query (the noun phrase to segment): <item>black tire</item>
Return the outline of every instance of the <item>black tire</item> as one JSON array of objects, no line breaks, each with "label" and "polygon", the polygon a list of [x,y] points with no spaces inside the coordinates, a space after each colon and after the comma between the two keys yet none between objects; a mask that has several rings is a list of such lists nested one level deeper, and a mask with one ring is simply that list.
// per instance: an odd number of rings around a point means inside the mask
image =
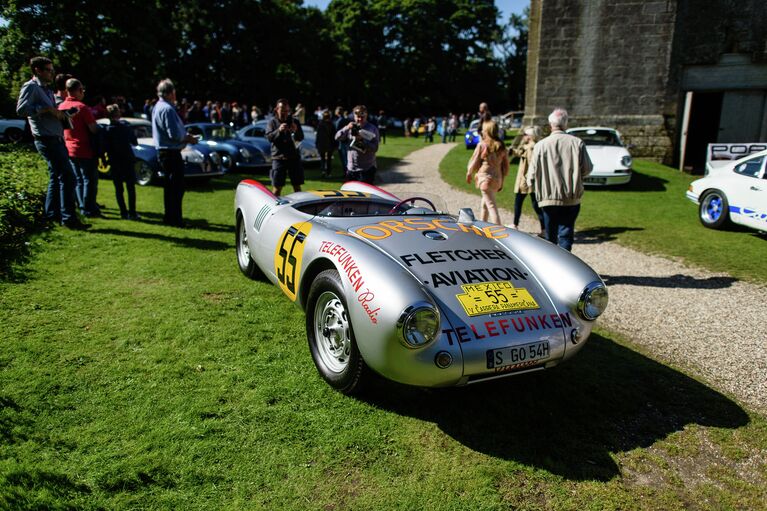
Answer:
[{"label": "black tire", "polygon": [[148,163],[140,159],[136,164],[135,168],[136,176],[136,183],[141,186],[147,186],[151,184],[155,179],[155,172]]},{"label": "black tire", "polygon": [[714,229],[723,229],[729,222],[729,205],[725,194],[721,190],[713,189],[705,193],[701,199],[699,209],[699,218],[702,224],[706,227]]},{"label": "black tire", "polygon": [[17,143],[21,142],[24,138],[24,133],[21,129],[11,127],[11,128],[6,129],[5,134],[6,137],[10,142]]},{"label": "black tire", "polygon": [[264,274],[258,267],[250,255],[250,251],[247,242],[247,231],[242,213],[238,210],[236,218],[236,254],[238,266],[241,272],[250,279],[259,280],[264,279]]},{"label": "black tire", "polygon": [[334,389],[346,395],[360,394],[371,378],[371,372],[365,363],[358,349],[349,317],[340,277],[336,270],[325,270],[316,277],[310,288],[307,304],[306,326],[309,348],[315,365],[322,378]]}]

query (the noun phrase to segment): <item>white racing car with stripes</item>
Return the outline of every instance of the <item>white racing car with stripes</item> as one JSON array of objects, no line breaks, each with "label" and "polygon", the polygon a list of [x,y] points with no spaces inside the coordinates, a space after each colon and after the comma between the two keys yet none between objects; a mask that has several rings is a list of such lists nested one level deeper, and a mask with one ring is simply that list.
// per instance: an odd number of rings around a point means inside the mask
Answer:
[{"label": "white racing car with stripes", "polygon": [[476,221],[470,209],[461,210],[457,216],[448,214],[443,200],[426,194],[396,196],[377,187],[359,182],[346,182],[340,190],[315,190],[277,197],[255,180],[244,180],[237,186],[235,202],[237,263],[241,271],[250,278],[265,278],[280,287],[286,296],[305,311],[308,345],[315,365],[321,376],[334,388],[349,395],[365,387],[375,373],[399,383],[428,387],[458,386],[553,367],[575,355],[582,348],[608,301],[606,286],[598,274],[577,257],[537,237],[498,225]]}]

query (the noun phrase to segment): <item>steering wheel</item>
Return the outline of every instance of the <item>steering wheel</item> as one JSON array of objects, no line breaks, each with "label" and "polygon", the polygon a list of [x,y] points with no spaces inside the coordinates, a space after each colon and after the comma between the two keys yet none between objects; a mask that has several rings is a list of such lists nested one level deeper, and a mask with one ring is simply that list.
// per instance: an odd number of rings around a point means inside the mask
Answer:
[{"label": "steering wheel", "polygon": [[415,202],[418,200],[424,201],[431,209],[432,211],[436,211],[436,207],[434,205],[429,199],[418,196],[410,197],[400,201],[391,208],[388,214],[390,215],[396,212],[402,205],[406,203],[410,203],[414,206]]}]

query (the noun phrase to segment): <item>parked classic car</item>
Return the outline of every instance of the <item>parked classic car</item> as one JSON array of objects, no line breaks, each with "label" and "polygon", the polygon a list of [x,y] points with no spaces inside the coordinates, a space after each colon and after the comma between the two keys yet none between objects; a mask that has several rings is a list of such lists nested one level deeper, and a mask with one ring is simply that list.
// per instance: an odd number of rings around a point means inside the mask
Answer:
[{"label": "parked classic car", "polygon": [[722,229],[730,222],[762,231],[767,232],[767,153],[767,149],[715,168],[709,168],[708,175],[691,183],[685,196],[699,206],[698,212],[700,221],[704,226],[715,229]]},{"label": "parked classic car", "polygon": [[470,209],[463,209],[457,217],[447,214],[443,199],[421,194],[398,197],[372,185],[347,181],[340,190],[302,191],[278,198],[259,182],[248,179],[238,185],[235,198],[236,252],[239,269],[250,278],[266,278],[279,286],[289,299],[305,310],[308,345],[317,370],[332,387],[344,393],[355,393],[367,383],[372,371],[397,382],[428,387],[463,385],[519,373],[551,368],[575,355],[584,345],[597,318],[607,307],[607,290],[600,276],[577,257],[539,238],[507,227],[476,221]]},{"label": "parked classic car", "polygon": [[622,141],[619,133],[616,129],[601,127],[581,127],[568,129],[566,132],[582,139],[585,143],[587,152],[593,164],[593,169],[590,175],[584,179],[584,185],[591,185],[598,186],[626,184],[630,182],[632,174],[632,157]]},{"label": "parked classic car", "polygon": [[[122,118],[121,120],[132,127],[137,138],[138,145],[133,147],[133,153],[136,158],[135,169],[137,180],[137,184],[145,186],[155,182],[161,177],[161,171],[157,157],[157,153],[152,136],[151,122],[144,119],[134,118]],[[207,146],[199,144],[185,146],[181,153],[185,163],[184,172],[185,178],[199,178],[206,179],[225,174],[220,158],[217,153]],[[99,161],[99,171],[104,174],[108,174],[110,169],[108,160],[104,159]],[[96,121],[101,126],[109,124],[109,120],[103,118]]]},{"label": "parked classic car", "polygon": [[26,120],[16,119],[0,119],[0,139],[6,141],[18,143],[24,140],[27,129]]},{"label": "parked classic car", "polygon": [[219,154],[223,166],[225,170],[240,169],[267,169],[271,167],[271,149],[267,140],[247,140],[240,138],[233,128],[221,123],[194,123],[185,125],[188,132],[200,138],[199,143],[206,145]]},{"label": "parked classic car", "polygon": [[[469,127],[464,135],[464,140],[466,149],[474,149],[479,143],[481,138],[479,132],[480,127],[479,124],[479,119],[475,119],[470,123]],[[505,139],[507,131],[500,123],[499,118],[495,117],[493,118],[499,125],[499,136],[501,140]]]},{"label": "parked classic car", "polygon": [[[320,159],[319,152],[316,147],[316,134],[312,126],[302,125],[302,129],[306,138],[297,144],[301,157],[302,163],[319,163]],[[252,124],[241,128],[237,133],[241,139],[249,141],[254,138],[262,138],[265,140],[265,132],[268,120],[259,120]]]}]

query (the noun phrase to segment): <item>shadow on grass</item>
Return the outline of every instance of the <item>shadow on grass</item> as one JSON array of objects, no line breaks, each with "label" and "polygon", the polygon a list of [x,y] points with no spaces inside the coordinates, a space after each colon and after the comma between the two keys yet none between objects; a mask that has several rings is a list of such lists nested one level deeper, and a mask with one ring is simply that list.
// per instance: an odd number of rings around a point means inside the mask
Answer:
[{"label": "shadow on grass", "polygon": [[634,170],[631,180],[628,184],[615,186],[590,186],[586,189],[590,192],[593,191],[618,192],[661,192],[666,191],[666,184],[668,180],[661,178],[648,175],[638,171]]},{"label": "shadow on grass", "polygon": [[719,289],[731,287],[733,283],[739,280],[732,277],[710,277],[700,279],[686,275],[677,274],[668,277],[624,276],[601,275],[603,279],[608,286],[612,285],[623,284],[639,286],[666,288],[705,289]]},{"label": "shadow on grass", "polygon": [[[186,230],[193,229],[214,232],[225,232],[234,233],[234,225],[221,224],[208,222],[206,219],[190,219],[186,218],[185,222],[187,226]],[[163,214],[151,212],[141,212],[142,219],[140,223],[164,226],[163,219]]]},{"label": "shadow on grass", "polygon": [[[107,228],[105,229],[92,229],[89,233],[96,234],[106,234],[156,240],[167,242],[186,247],[202,250],[216,251],[231,250],[234,246],[233,241],[231,244],[217,241],[195,238],[176,237],[152,233]],[[188,232],[187,229],[181,232]]]},{"label": "shadow on grass", "polygon": [[596,227],[588,229],[576,231],[575,238],[577,244],[598,244],[616,240],[618,234],[630,231],[639,231],[644,230],[644,228],[638,227]]},{"label": "shadow on grass", "polygon": [[574,360],[556,369],[474,385],[459,389],[426,390],[386,383],[378,384],[364,399],[375,405],[399,414],[434,422],[444,432],[470,449],[492,456],[533,466],[571,480],[609,480],[621,474],[611,454],[647,447],[690,424],[723,428],[739,428],[749,423],[749,417],[736,403],[714,390],[687,376],[594,333],[589,342]]}]

